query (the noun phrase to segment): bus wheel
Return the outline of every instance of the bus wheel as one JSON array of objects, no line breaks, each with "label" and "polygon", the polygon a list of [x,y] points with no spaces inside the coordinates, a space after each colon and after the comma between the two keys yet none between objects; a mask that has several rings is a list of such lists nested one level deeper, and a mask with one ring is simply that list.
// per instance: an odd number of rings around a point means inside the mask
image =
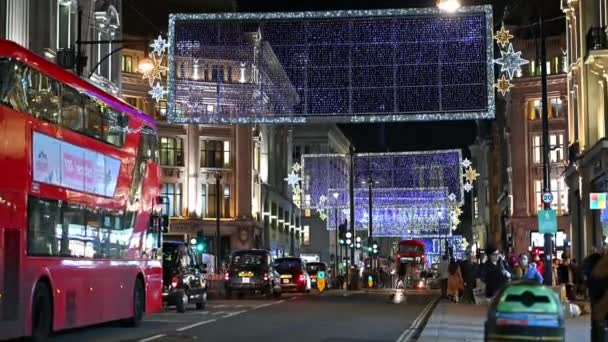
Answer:
[{"label": "bus wheel", "polygon": [[46,341],[51,331],[52,325],[52,302],[49,287],[44,283],[38,283],[35,288],[34,295],[32,315],[32,341]]},{"label": "bus wheel", "polygon": [[136,279],[133,295],[133,316],[123,322],[123,325],[129,327],[136,327],[140,325],[144,315],[144,304],[145,298],[144,287],[143,283],[140,279]]}]

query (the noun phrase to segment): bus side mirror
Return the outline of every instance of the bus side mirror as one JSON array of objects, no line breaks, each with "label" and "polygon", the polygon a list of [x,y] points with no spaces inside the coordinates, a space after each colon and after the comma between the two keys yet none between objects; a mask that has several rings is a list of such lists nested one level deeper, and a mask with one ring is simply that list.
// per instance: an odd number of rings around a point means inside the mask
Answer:
[{"label": "bus side mirror", "polygon": [[162,215],[161,220],[161,225],[163,233],[167,233],[169,230],[169,216],[167,215]]}]

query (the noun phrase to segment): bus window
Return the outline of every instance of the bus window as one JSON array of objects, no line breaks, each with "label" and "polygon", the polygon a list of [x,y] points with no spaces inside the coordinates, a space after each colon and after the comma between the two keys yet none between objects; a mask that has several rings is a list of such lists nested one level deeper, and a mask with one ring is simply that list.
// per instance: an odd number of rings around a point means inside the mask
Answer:
[{"label": "bus window", "polygon": [[80,93],[76,90],[68,86],[63,86],[62,101],[61,124],[66,127],[70,129],[78,132],[82,131],[84,126],[82,108],[82,97]]},{"label": "bus window", "polygon": [[84,101],[84,134],[99,140],[104,140],[104,129],[107,125],[104,123],[104,119],[102,109],[104,107],[103,103],[99,102],[94,99],[87,96],[88,95],[83,95]]}]

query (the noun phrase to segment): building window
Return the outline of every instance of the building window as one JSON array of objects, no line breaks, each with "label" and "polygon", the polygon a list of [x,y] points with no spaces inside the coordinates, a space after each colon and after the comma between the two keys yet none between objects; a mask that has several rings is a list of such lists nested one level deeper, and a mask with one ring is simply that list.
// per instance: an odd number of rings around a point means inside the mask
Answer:
[{"label": "building window", "polygon": [[125,96],[124,95],[124,99],[127,103],[136,108],[138,108],[138,99],[137,97]]},{"label": "building window", "polygon": [[223,190],[223,217],[228,218],[231,216],[230,213],[230,184],[225,184]]},{"label": "building window", "polygon": [[564,113],[562,112],[564,111],[563,106],[563,102],[561,98],[552,98],[550,99],[551,117],[554,118],[559,118],[563,117]]},{"label": "building window", "polygon": [[[551,204],[551,209],[556,210],[558,215],[568,215],[568,189],[566,185],[563,176],[558,178],[551,178],[551,192],[553,196],[553,201]],[[535,180],[535,189],[536,207],[537,213],[539,210],[543,210],[544,203],[542,202],[542,198],[543,188],[541,180]]]},{"label": "building window", "polygon": [[207,211],[207,184],[202,184],[201,187],[201,215],[203,218],[206,217]]},{"label": "building window", "polygon": [[167,105],[167,101],[163,100],[159,101],[159,116],[162,118],[166,118]]},{"label": "building window", "polygon": [[77,26],[76,17],[77,14],[76,1],[65,1],[57,0],[57,15],[56,30],[57,34],[56,39],[56,49],[67,49],[71,48],[76,38],[76,30]]},{"label": "building window", "polygon": [[550,162],[552,163],[561,162],[564,158],[564,152],[565,148],[564,143],[564,134],[550,134],[549,137],[550,153],[549,151],[550,157]]},{"label": "building window", "polygon": [[308,225],[304,225],[303,228],[303,245],[309,246],[310,244],[310,226]]},{"label": "building window", "polygon": [[[210,218],[215,218],[217,215],[217,197],[216,184],[207,184],[207,208],[205,217]],[[226,201],[220,201],[219,202],[220,208],[219,206],[220,217],[230,217],[228,216],[222,216],[222,203]]]},{"label": "building window", "polygon": [[184,166],[183,153],[183,142],[181,138],[160,137],[160,159],[161,165],[166,166]]},{"label": "building window", "polygon": [[167,215],[171,217],[181,216],[182,210],[182,188],[181,183],[176,183],[174,184],[170,183],[162,184],[161,193],[161,197],[165,198],[166,204],[163,209],[163,214]]},{"label": "building window", "polygon": [[542,140],[540,135],[535,135],[534,137],[533,135],[532,143],[533,163],[538,164],[542,162],[541,158],[542,154]]},{"label": "building window", "polygon": [[122,60],[121,71],[123,72],[132,73],[134,72],[133,61],[133,57],[128,55],[124,55],[122,56]]},{"label": "building window", "polygon": [[230,141],[208,140],[202,140],[201,143],[201,167],[216,168],[230,168]]}]

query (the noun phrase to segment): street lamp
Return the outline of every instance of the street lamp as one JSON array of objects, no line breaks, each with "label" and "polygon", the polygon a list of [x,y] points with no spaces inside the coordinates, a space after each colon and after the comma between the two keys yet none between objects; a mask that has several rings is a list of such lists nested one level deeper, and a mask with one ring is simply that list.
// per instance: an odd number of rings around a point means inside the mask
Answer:
[{"label": "street lamp", "polygon": [[437,3],[437,7],[441,10],[448,12],[454,12],[459,9],[461,5],[459,0],[438,0]]},{"label": "street lamp", "polygon": [[146,56],[147,57],[145,57],[139,61],[138,65],[138,69],[141,73],[146,74],[150,72],[155,68],[154,64],[152,60]]}]

